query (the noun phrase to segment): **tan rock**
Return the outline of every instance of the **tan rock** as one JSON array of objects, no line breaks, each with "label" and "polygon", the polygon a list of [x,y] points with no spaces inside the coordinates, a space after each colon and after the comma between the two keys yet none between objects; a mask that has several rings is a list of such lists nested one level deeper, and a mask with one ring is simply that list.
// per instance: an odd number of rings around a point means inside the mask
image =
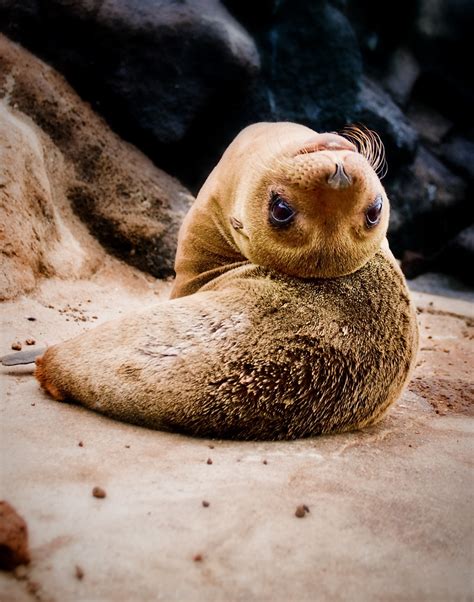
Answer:
[{"label": "tan rock", "polygon": [[26,522],[23,519],[7,501],[0,501],[0,569],[7,570],[12,570],[19,565],[29,564],[30,560],[30,556],[28,548],[28,535]]},{"label": "tan rock", "polygon": [[66,278],[81,278],[92,274],[104,260],[104,249],[89,235],[88,228],[110,252],[159,277],[172,274],[178,228],[193,197],[180,183],[157,168],[135,148],[119,139],[97,115],[78,97],[61,76],[19,46],[0,36],[0,160],[3,168],[0,178],[0,242],[1,246],[0,299],[8,299],[33,289],[41,276],[58,276]]}]

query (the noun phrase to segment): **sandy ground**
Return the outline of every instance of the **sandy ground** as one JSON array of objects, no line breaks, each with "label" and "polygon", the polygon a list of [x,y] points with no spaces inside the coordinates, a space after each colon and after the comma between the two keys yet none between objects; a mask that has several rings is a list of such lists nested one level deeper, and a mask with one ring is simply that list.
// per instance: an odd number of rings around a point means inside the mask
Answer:
[{"label": "sandy ground", "polygon": [[[410,387],[380,425],[357,433],[290,442],[245,443],[196,439],[121,424],[81,408],[52,401],[39,390],[29,367],[1,368],[1,498],[9,501],[28,522],[32,560],[27,570],[0,574],[0,598],[4,601],[226,601],[382,600],[387,601],[465,601],[474,599],[473,437],[473,366],[474,306],[472,293],[447,290],[445,295],[413,292],[419,311],[422,339],[417,369]],[[2,306],[1,354],[9,352],[11,343],[33,337],[38,345],[54,343],[120,314],[165,298],[170,285],[156,282],[113,261],[87,282],[46,281],[33,295]],[[108,495],[102,500],[90,495],[94,485],[103,487]],[[306,504],[310,510],[302,519],[295,516],[296,506]],[[437,288],[423,282],[416,288],[433,291]],[[76,566],[84,573],[79,580]]]}]

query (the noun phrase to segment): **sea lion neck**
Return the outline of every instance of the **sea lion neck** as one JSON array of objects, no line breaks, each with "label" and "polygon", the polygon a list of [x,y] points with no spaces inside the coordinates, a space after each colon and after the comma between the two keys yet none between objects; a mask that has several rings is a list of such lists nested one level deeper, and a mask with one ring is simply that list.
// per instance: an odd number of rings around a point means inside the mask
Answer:
[{"label": "sea lion neck", "polygon": [[192,294],[213,279],[238,266],[249,262],[237,246],[230,232],[231,225],[229,219],[224,215],[222,201],[217,195],[217,191],[209,191],[210,187],[205,185],[199,194],[195,202],[184,221],[179,234],[178,249],[175,263],[176,279],[171,294],[171,299]]}]

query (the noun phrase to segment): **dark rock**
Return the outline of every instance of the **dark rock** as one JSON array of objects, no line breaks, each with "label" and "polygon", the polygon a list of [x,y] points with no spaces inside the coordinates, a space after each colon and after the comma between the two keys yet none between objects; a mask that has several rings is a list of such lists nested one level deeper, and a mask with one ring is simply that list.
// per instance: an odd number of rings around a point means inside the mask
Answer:
[{"label": "dark rock", "polygon": [[252,0],[222,0],[222,2],[231,13],[250,31],[256,30],[269,23],[278,11],[279,7],[282,3],[281,0],[260,0],[256,2]]},{"label": "dark rock", "polygon": [[474,181],[474,141],[465,138],[460,136],[455,136],[444,145],[443,146],[441,151],[443,157],[450,166],[469,178]]},{"label": "dark rock", "polygon": [[401,47],[396,49],[390,58],[387,73],[383,80],[384,86],[398,105],[405,107],[409,101],[413,87],[420,73],[420,69],[416,59],[410,50],[406,47]]},{"label": "dark rock", "polygon": [[379,134],[385,146],[389,168],[408,162],[413,158],[418,144],[418,135],[416,131],[410,124],[400,109],[386,92],[376,82],[364,76],[362,87],[358,98],[359,106],[356,120]]},{"label": "dark rock", "polygon": [[14,570],[17,566],[30,563],[30,556],[28,546],[28,531],[26,522],[7,501],[0,501],[0,570]]},{"label": "dark rock", "polygon": [[409,106],[406,115],[409,121],[419,134],[420,140],[435,149],[438,147],[453,127],[453,122],[431,107],[422,103],[414,101]]},{"label": "dark rock", "polygon": [[[323,0],[313,3],[296,0],[276,3],[270,19],[253,30],[262,61],[262,72],[243,89],[239,82],[233,82],[230,94],[227,90],[215,95],[193,124],[182,144],[165,151],[173,164],[181,157],[181,166],[189,171],[180,174],[182,179],[196,187],[202,182],[232,139],[242,128],[254,122],[286,120],[301,123],[320,131],[337,129],[352,121],[362,67],[358,45],[349,22],[342,13]],[[239,10],[249,6],[245,2]]]},{"label": "dark rock", "polygon": [[389,240],[396,256],[402,256],[404,250],[407,249],[429,255],[438,250],[467,223],[472,220],[472,209],[467,199],[467,186],[464,180],[453,173],[431,153],[425,147],[420,146],[412,165],[399,170],[395,177],[388,177],[386,184],[387,192],[391,202],[391,214],[389,230]]},{"label": "dark rock", "polygon": [[434,269],[454,275],[470,285],[474,285],[474,223],[468,227],[464,229],[445,246],[434,260],[433,265]]},{"label": "dark rock", "polygon": [[17,45],[0,35],[0,116],[2,131],[2,180],[0,190],[0,205],[3,227],[3,251],[1,296],[12,297],[33,288],[38,278],[47,275],[73,278],[88,277],[103,263],[105,253],[77,219],[79,215],[99,241],[116,255],[141,269],[159,277],[172,275],[179,227],[192,199],[190,193],[177,181],[158,169],[135,148],[119,139],[107,126],[71,89],[61,76]]},{"label": "dark rock", "polygon": [[182,140],[193,121],[217,90],[255,75],[259,67],[258,53],[251,39],[245,31],[216,0],[76,0],[52,0],[46,4],[29,2],[32,8],[27,16],[21,8],[22,2],[5,0],[0,7],[0,19],[6,32],[32,49],[59,69],[85,98],[95,103],[117,130],[136,141],[137,131],[152,138],[155,143],[168,144]]},{"label": "dark rock", "polygon": [[409,42],[413,34],[417,3],[412,0],[404,0],[380,2],[379,0],[346,0],[346,12],[355,30],[366,61],[374,66],[385,68],[389,59],[396,48]]},{"label": "dark rock", "polygon": [[474,87],[472,83],[471,69],[467,67],[470,59],[474,54],[474,3],[470,0],[436,0],[418,0],[417,17],[414,22],[416,29],[413,46],[423,72],[416,86],[416,92],[419,97],[454,120],[465,119],[472,119],[472,107],[474,103]]},{"label": "dark rock", "polygon": [[474,224],[463,230],[459,233],[439,250],[428,256],[406,250],[402,259],[401,266],[402,270],[407,278],[412,279],[426,272],[442,272],[453,275],[460,279],[464,283],[470,285],[474,285],[474,271],[471,269],[474,264]]},{"label": "dark rock", "polygon": [[264,59],[263,76],[273,119],[295,121],[319,130],[336,129],[352,120],[362,69],[361,59],[357,42],[349,21],[339,10],[323,1],[310,3],[300,0],[283,2],[277,11],[271,28],[258,38]]}]

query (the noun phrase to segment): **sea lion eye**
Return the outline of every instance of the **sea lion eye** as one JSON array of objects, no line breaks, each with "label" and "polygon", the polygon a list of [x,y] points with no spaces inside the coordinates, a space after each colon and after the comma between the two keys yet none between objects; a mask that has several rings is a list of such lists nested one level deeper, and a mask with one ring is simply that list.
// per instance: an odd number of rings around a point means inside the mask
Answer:
[{"label": "sea lion eye", "polygon": [[381,195],[377,195],[375,201],[370,205],[366,211],[365,215],[365,219],[367,228],[372,228],[376,226],[380,222],[382,209],[383,205],[383,200]]},{"label": "sea lion eye", "polygon": [[275,195],[272,199],[270,205],[270,210],[269,215],[271,223],[276,226],[281,226],[288,225],[292,220],[295,214],[294,209],[289,205],[288,201],[279,195]]}]

